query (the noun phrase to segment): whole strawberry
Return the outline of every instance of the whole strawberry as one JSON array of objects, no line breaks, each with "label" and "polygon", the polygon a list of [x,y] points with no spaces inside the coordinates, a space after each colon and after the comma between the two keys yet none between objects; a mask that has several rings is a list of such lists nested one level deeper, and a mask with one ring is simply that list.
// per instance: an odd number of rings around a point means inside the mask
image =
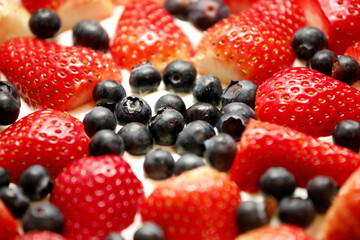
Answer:
[{"label": "whole strawberry", "polygon": [[0,166],[9,171],[12,181],[17,182],[22,172],[32,165],[40,164],[47,168],[52,177],[56,177],[61,170],[76,159],[89,155],[88,144],[89,146],[89,140],[84,131],[84,127],[81,121],[67,113],[49,109],[44,110],[39,110],[30,114],[19,120],[9,127],[0,133]]},{"label": "whole strawberry", "polygon": [[53,191],[51,197],[51,202],[58,207],[63,214],[65,223],[63,233],[67,237],[74,240],[87,239],[99,240],[105,238],[110,232],[119,232],[132,223],[141,203],[144,199],[144,194],[143,185],[133,172],[129,164],[119,156],[115,155],[105,155],[103,156],[82,158],[66,167],[55,180]]},{"label": "whole strawberry", "polygon": [[23,235],[19,235],[14,239],[12,240],[69,240],[69,239],[64,237],[64,236],[48,231],[33,231]]},{"label": "whole strawberry", "polygon": [[78,47],[66,47],[34,38],[24,37],[20,37],[8,41],[0,47],[0,70],[7,78],[11,82],[17,87],[21,96],[27,104],[35,108],[50,108],[69,111],[83,104],[92,100],[92,93],[93,89],[97,83],[104,79],[113,79],[117,81],[122,81],[122,76],[120,70],[112,60],[108,59],[101,53],[86,48]]},{"label": "whole strawberry", "polygon": [[184,239],[191,240],[206,240],[210,239],[233,240],[238,232],[236,224],[236,210],[240,202],[240,191],[234,182],[230,181],[226,175],[215,170],[205,167],[201,167],[182,174],[177,177],[166,181],[157,187],[147,199],[142,206],[141,210],[142,220],[156,222],[164,231],[165,235],[165,239],[170,240]]},{"label": "whole strawberry", "polygon": [[6,207],[2,201],[0,199],[0,239],[5,240],[11,240],[17,235],[18,235],[17,223],[13,216],[10,212]]}]

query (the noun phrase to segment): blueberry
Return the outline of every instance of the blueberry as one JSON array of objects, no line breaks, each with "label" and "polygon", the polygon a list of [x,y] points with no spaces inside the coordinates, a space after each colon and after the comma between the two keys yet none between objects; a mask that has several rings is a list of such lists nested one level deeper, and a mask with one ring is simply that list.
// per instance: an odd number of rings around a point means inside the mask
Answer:
[{"label": "blueberry", "polygon": [[337,124],[334,129],[332,136],[332,138],[335,144],[348,148],[352,150],[357,153],[359,152],[360,148],[360,123],[356,121],[352,120],[343,120]]},{"label": "blueberry", "polygon": [[164,232],[163,231],[159,226],[152,222],[146,222],[135,232],[134,236],[134,240],[165,240]]},{"label": "blueberry", "polygon": [[133,122],[125,125],[119,130],[118,134],[123,138],[125,145],[125,150],[134,155],[143,155],[150,151],[153,145],[153,138],[151,133],[149,129],[143,124],[137,122]]},{"label": "blueberry", "polygon": [[269,220],[268,219],[265,211],[265,207],[263,203],[259,203],[254,201],[245,201],[240,204],[237,210],[236,215],[236,219],[241,232],[247,232],[247,231],[255,229],[265,225],[268,224]]},{"label": "blueberry", "polygon": [[207,122],[201,120],[197,120],[188,124],[178,136],[176,143],[177,153],[181,155],[188,153],[193,153],[198,155],[203,156],[205,150],[205,146],[204,141],[214,136],[215,134],[214,128]]},{"label": "blueberry", "polygon": [[222,98],[222,106],[224,106],[232,102],[240,102],[244,103],[252,108],[256,107],[255,106],[255,100],[256,94],[258,87],[256,84],[249,80],[241,80],[239,81],[231,81],[231,82],[227,88],[223,91]]},{"label": "blueberry", "polygon": [[83,20],[77,23],[73,28],[73,41],[75,46],[81,46],[93,49],[99,51],[103,52],[107,52],[107,51],[109,47],[109,41],[110,41],[109,37],[107,33],[97,20],[90,19],[88,20]]},{"label": "blueberry", "polygon": [[144,93],[156,90],[159,86],[161,81],[161,75],[159,71],[152,66],[150,62],[148,62],[144,64],[139,63],[141,64],[138,66],[134,66],[130,74],[129,83],[132,90],[133,91],[137,93]]},{"label": "blueberry", "polygon": [[175,60],[167,65],[163,72],[163,79],[165,86],[166,90],[172,90],[176,92],[190,92],[193,87],[196,77],[197,72],[196,71],[195,67],[190,63],[186,61],[182,60]]},{"label": "blueberry", "polygon": [[120,234],[114,233],[112,233],[108,235],[104,240],[125,240]]},{"label": "blueberry", "polygon": [[315,207],[310,199],[304,199],[292,197],[285,197],[279,202],[278,209],[278,216],[280,220],[285,223],[294,225],[305,228],[309,226],[313,221],[316,215]]},{"label": "blueberry", "polygon": [[219,104],[222,93],[222,86],[219,78],[214,75],[209,74],[211,75],[206,75],[202,76],[196,80],[192,93],[196,100],[200,102],[206,102],[214,105],[218,105]]},{"label": "blueberry", "polygon": [[97,106],[101,106],[106,107],[112,111],[114,111],[115,107],[116,104],[120,101],[126,96],[126,92],[123,86],[118,82],[110,79],[106,79],[99,82],[95,87],[92,94],[93,99]]},{"label": "blueberry", "polygon": [[28,232],[38,230],[44,230],[58,233],[62,233],[64,223],[64,219],[62,214],[59,209],[50,203],[37,203],[29,208],[25,213],[22,219],[24,232]]},{"label": "blueberry", "polygon": [[165,9],[173,16],[182,20],[187,20],[188,11],[187,8],[193,1],[194,0],[166,0],[164,4]]},{"label": "blueberry", "polygon": [[16,87],[11,83],[7,81],[0,81],[0,92],[6,92],[13,96],[15,101],[20,105],[20,96],[18,91]]},{"label": "blueberry", "polygon": [[327,39],[325,35],[320,29],[313,27],[308,26],[306,27],[301,28],[297,31],[296,31],[293,37],[292,42],[292,47],[295,51],[296,52],[298,57],[302,59],[308,60],[312,57],[313,57],[315,53],[323,49],[326,49],[328,44]]},{"label": "blueberry", "polygon": [[25,195],[26,195],[31,199],[29,200],[35,201],[40,200],[46,197],[52,191],[53,183],[52,183],[50,174],[47,169],[40,165],[33,165],[25,170],[21,175],[18,185],[21,187]]},{"label": "blueberry", "polygon": [[173,158],[170,153],[164,150],[160,149],[154,149],[150,151],[146,154],[146,155],[143,166],[144,172],[146,176],[152,179],[159,180],[165,179],[171,177],[173,174],[175,163],[174,159]]},{"label": "blueberry", "polygon": [[333,51],[327,49],[323,49],[315,53],[315,55],[308,61],[306,66],[311,69],[317,70],[318,71],[326,75],[331,76],[331,72],[333,64],[337,56]]},{"label": "blueberry", "polygon": [[125,144],[123,138],[112,130],[106,129],[98,131],[93,137],[92,137],[89,145],[89,149],[90,155],[95,156],[105,155],[109,154],[120,155],[122,156],[125,150]]},{"label": "blueberry", "polygon": [[231,167],[234,159],[237,152],[237,144],[233,138],[229,134],[221,133],[205,141],[205,152],[204,154],[205,158],[210,165],[219,171],[228,171]]},{"label": "blueberry", "polygon": [[104,129],[108,129],[113,130],[116,128],[117,124],[117,120],[113,112],[107,108],[101,106],[97,106],[85,115],[84,120],[83,118],[84,129],[87,135],[91,138],[94,134],[100,130]]},{"label": "blueberry", "polygon": [[173,109],[179,111],[182,115],[185,113],[186,107],[184,102],[182,99],[182,98],[177,95],[173,94],[165,94],[156,101],[154,107],[156,114],[160,109],[167,108]]},{"label": "blueberry", "polygon": [[286,196],[293,194],[297,186],[297,184],[294,176],[288,171],[284,168],[280,167],[273,167],[269,169],[263,174],[261,176],[259,184],[261,191],[262,191],[266,194],[271,195],[278,199],[280,199]]},{"label": "blueberry", "polygon": [[184,115],[185,121],[187,124],[194,121],[198,120],[202,120],[207,122],[214,126],[215,126],[218,114],[220,110],[210,103],[198,102],[189,107],[186,111]]},{"label": "blueberry", "polygon": [[224,106],[220,111],[217,118],[216,127],[220,133],[226,133],[232,136],[236,141],[240,140],[242,134],[245,128],[248,123],[250,118],[256,119],[256,116],[254,110],[246,104],[239,102],[233,102]]},{"label": "blueberry", "polygon": [[10,183],[10,176],[9,172],[5,169],[1,167],[0,168],[0,188],[5,187],[7,187]]},{"label": "blueberry", "polygon": [[326,176],[317,176],[315,177],[309,181],[306,188],[308,193],[309,198],[312,200],[317,211],[321,213],[325,213],[330,206],[333,200],[337,194],[338,192],[339,187],[336,182],[332,179]]},{"label": "blueberry", "polygon": [[8,125],[14,123],[17,119],[19,115],[20,111],[21,102],[20,101],[20,97],[18,91],[14,85],[9,82],[5,81],[0,81],[0,125]]},{"label": "blueberry", "polygon": [[333,78],[334,78],[349,85],[351,85],[360,79],[360,65],[356,59],[350,56],[342,55],[344,56],[338,56],[338,57],[333,63],[331,73]]},{"label": "blueberry", "polygon": [[157,144],[161,145],[170,146],[175,144],[178,135],[184,127],[184,119],[180,112],[172,109],[163,109],[158,112],[156,116],[152,117],[149,122],[149,129],[151,133]]},{"label": "blueberry", "polygon": [[205,166],[205,164],[202,158],[195,154],[189,153],[182,155],[175,163],[174,171],[174,175],[177,176],[186,171],[194,169],[198,167]]},{"label": "blueberry", "polygon": [[4,187],[0,189],[0,198],[15,218],[21,217],[25,212],[28,208],[30,203],[30,199],[25,195],[23,193],[19,187]]},{"label": "blueberry", "polygon": [[229,8],[227,6],[222,0],[198,0],[189,5],[187,10],[188,12],[188,19],[194,26],[200,30],[205,30],[221,20],[230,16]]},{"label": "blueberry", "polygon": [[50,9],[39,9],[33,13],[30,18],[29,23],[30,28],[33,33],[39,38],[43,39],[52,38],[60,29],[61,25],[61,21],[59,17],[56,12]]},{"label": "blueberry", "polygon": [[124,125],[131,122],[137,122],[145,124],[147,124],[152,115],[152,111],[151,108],[147,102],[143,99],[139,97],[135,96],[130,96],[123,98],[121,101],[116,104],[114,112],[119,124]]}]

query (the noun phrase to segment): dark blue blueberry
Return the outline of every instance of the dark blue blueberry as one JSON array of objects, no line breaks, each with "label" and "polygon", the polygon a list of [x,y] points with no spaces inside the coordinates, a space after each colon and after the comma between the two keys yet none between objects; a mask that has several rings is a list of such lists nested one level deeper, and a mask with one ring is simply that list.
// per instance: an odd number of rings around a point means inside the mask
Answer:
[{"label": "dark blue blueberry", "polygon": [[106,107],[112,111],[114,111],[115,107],[115,105],[125,97],[126,97],[126,92],[123,86],[118,82],[113,80],[108,79],[104,80],[103,80],[96,85],[93,91],[92,95],[93,99],[97,106],[101,106]]},{"label": "dark blue blueberry", "polygon": [[117,124],[117,120],[113,112],[107,108],[102,106],[98,106],[94,108],[84,116],[83,123],[84,125],[84,129],[86,133],[90,138],[97,132],[104,129],[108,129],[113,130],[116,128]]},{"label": "dark blue blueberry", "polygon": [[196,71],[195,67],[190,63],[186,61],[182,60],[176,60],[167,65],[163,72],[163,79],[165,86],[166,90],[172,90],[176,92],[189,92],[192,90],[196,77],[197,72]]},{"label": "dark blue blueberry", "polygon": [[121,101],[116,104],[114,113],[120,125],[124,125],[131,122],[137,122],[145,124],[147,124],[152,115],[152,111],[151,108],[147,102],[143,99],[139,97],[135,96],[130,96],[123,98]]},{"label": "dark blue blueberry", "polygon": [[13,96],[15,101],[20,105],[20,96],[18,91],[16,87],[11,83],[7,81],[0,81],[0,91],[2,92],[6,92]]},{"label": "dark blue blueberry", "polygon": [[43,39],[52,38],[60,29],[61,25],[61,21],[59,17],[56,12],[50,9],[39,9],[33,13],[29,21],[29,25],[32,32],[39,38]]},{"label": "dark blue blueberry", "polygon": [[333,62],[331,74],[333,78],[334,78],[349,85],[351,85],[360,79],[360,65],[358,61],[354,58],[350,56],[342,55],[344,56],[338,56],[338,58]]},{"label": "dark blue blueberry", "polygon": [[145,172],[146,176],[152,179],[159,180],[165,179],[171,177],[173,174],[175,163],[175,162],[171,154],[167,151],[160,149],[153,149],[147,153],[143,164],[144,174]]},{"label": "dark blue blueberry", "polygon": [[256,107],[255,106],[255,100],[256,94],[258,87],[256,84],[249,80],[242,80],[238,81],[231,81],[230,85],[223,91],[222,100],[222,106],[224,106],[232,102],[240,102],[244,103],[252,108]]},{"label": "dark blue blueberry", "polygon": [[336,182],[332,179],[326,176],[317,176],[315,177],[309,181],[306,188],[308,193],[308,197],[312,200],[317,211],[321,213],[325,213],[332,203],[339,190],[339,187]]},{"label": "dark blue blueberry", "polygon": [[58,233],[62,233],[64,223],[64,219],[62,214],[59,209],[50,203],[37,203],[29,208],[25,213],[22,218],[23,228],[25,232],[28,232],[38,230],[44,230]]},{"label": "dark blue blueberry", "polygon": [[295,51],[296,52],[298,57],[302,59],[308,60],[313,57],[315,53],[323,49],[326,49],[328,43],[326,35],[319,29],[314,27],[307,26],[307,27],[300,28],[298,31],[296,31],[293,37],[292,42],[292,47]]},{"label": "dark blue blueberry", "polygon": [[52,190],[53,184],[51,180],[51,177],[47,169],[40,165],[33,165],[25,170],[21,175],[18,185],[21,187],[25,195],[26,195],[31,199],[29,200],[35,201],[40,200],[46,197]]},{"label": "dark blue blueberry", "polygon": [[219,171],[228,171],[231,167],[234,159],[237,152],[237,144],[235,140],[229,135],[224,133],[221,133],[205,141],[205,152],[204,154],[205,158],[210,165]]},{"label": "dark blue blueberry", "polygon": [[0,188],[5,187],[7,187],[10,183],[10,176],[9,172],[5,169],[1,167],[0,168]]},{"label": "dark blue blueberry", "polygon": [[17,119],[19,115],[20,111],[21,102],[20,101],[20,97],[18,91],[14,85],[9,82],[5,81],[0,81],[0,125],[8,125],[14,123]]},{"label": "dark blue blueberry", "polygon": [[306,66],[311,69],[317,70],[318,71],[326,75],[331,76],[332,67],[335,60],[336,60],[337,56],[333,51],[327,49],[323,49],[315,53],[315,55],[308,61]]},{"label": "dark blue blueberry", "polygon": [[164,4],[165,9],[173,16],[182,20],[187,20],[188,11],[187,8],[193,1],[191,0],[166,0]]},{"label": "dark blue blueberry", "polygon": [[30,203],[30,199],[25,195],[19,187],[15,187],[13,185],[10,189],[10,187],[4,187],[0,189],[0,198],[15,218],[21,217],[25,212],[28,208]]},{"label": "dark blue blueberry", "polygon": [[162,78],[160,72],[152,66],[150,62],[148,62],[144,64],[139,63],[141,64],[138,66],[134,66],[130,74],[129,83],[132,91],[136,92],[137,93],[144,93],[156,90],[159,86]]},{"label": "dark blue blueberry", "polygon": [[305,228],[309,226],[313,221],[316,215],[316,213],[314,205],[310,199],[304,199],[292,197],[285,197],[279,202],[278,209],[278,216],[280,220],[284,223],[290,224]]},{"label": "dark blue blueberry", "polygon": [[181,155],[188,153],[193,153],[198,155],[203,156],[205,150],[205,146],[204,141],[212,137],[216,134],[213,127],[207,122],[201,120],[197,120],[188,124],[178,136],[176,143],[177,153]]},{"label": "dark blue blueberry", "polygon": [[222,86],[220,80],[217,76],[213,75],[204,75],[197,79],[194,86],[192,93],[196,100],[200,102],[206,102],[214,105],[218,105],[220,101],[222,93]]},{"label": "dark blue blueberry", "polygon": [[118,134],[123,138],[125,145],[125,150],[134,155],[144,155],[151,150],[151,149],[153,145],[153,139],[152,135],[150,131],[144,124],[137,122],[133,122],[125,125],[119,130]]},{"label": "dark blue blueberry", "polygon": [[154,223],[150,222],[145,222],[142,227],[141,227],[135,232],[134,236],[134,240],[165,240],[164,232],[163,231],[159,226]]},{"label": "dark blue blueberry", "polygon": [[215,126],[218,114],[220,110],[210,103],[198,102],[189,107],[186,111],[184,115],[185,121],[187,124],[194,121],[198,120],[202,120],[207,122],[214,126]]},{"label": "dark blue blueberry", "polygon": [[226,133],[232,136],[236,141],[240,140],[242,134],[249,121],[250,118],[256,119],[256,116],[254,110],[246,104],[239,102],[233,102],[224,106],[220,111],[217,118],[216,127],[220,133]]},{"label": "dark blue blueberry", "polygon": [[247,232],[247,231],[255,229],[265,225],[269,223],[265,210],[265,207],[263,203],[261,203],[253,201],[245,201],[240,204],[237,210],[236,215],[236,220],[241,232]]},{"label": "dark blue blueberry", "polygon": [[112,130],[106,129],[98,131],[93,137],[92,137],[89,145],[89,149],[90,155],[95,156],[105,155],[110,154],[119,155],[123,155],[123,154],[125,150],[125,144],[123,138]]},{"label": "dark blue blueberry", "polygon": [[156,113],[161,109],[166,108],[168,108],[176,110],[183,114],[185,113],[186,107],[184,102],[180,96],[173,94],[165,94],[156,101],[155,104],[154,108]]},{"label": "dark blue blueberry", "polygon": [[198,167],[205,166],[205,164],[202,158],[195,154],[189,153],[182,155],[175,163],[174,171],[174,175],[177,176],[186,171],[194,169]]},{"label": "dark blue blueberry", "polygon": [[104,28],[102,27],[98,21],[91,19],[87,20],[83,20],[77,23],[73,28],[73,41],[75,46],[80,46],[103,52],[107,52],[109,47],[109,42],[110,40],[108,35]]},{"label": "dark blue blueberry", "polygon": [[280,167],[273,167],[269,169],[261,176],[259,184],[261,191],[265,193],[266,194],[271,195],[278,199],[280,199],[286,196],[293,194],[297,186],[296,180],[292,174],[284,168]]},{"label": "dark blue blueberry", "polygon": [[332,136],[332,138],[335,144],[348,148],[352,150],[357,153],[359,152],[360,148],[360,123],[356,121],[352,120],[344,120],[340,122],[335,126]]},{"label": "dark blue blueberry", "polygon": [[120,234],[114,233],[112,233],[108,235],[104,240],[125,240]]}]

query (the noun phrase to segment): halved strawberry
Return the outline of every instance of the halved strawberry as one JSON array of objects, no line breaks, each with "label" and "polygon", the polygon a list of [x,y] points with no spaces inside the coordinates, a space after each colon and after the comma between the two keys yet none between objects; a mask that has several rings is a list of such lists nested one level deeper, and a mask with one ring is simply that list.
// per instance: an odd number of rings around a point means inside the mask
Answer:
[{"label": "halved strawberry", "polygon": [[154,67],[161,71],[165,68],[167,64],[174,60],[179,59],[188,60],[193,54],[193,48],[189,39],[175,23],[171,15],[161,6],[158,3],[151,0],[133,0],[126,4],[123,13],[119,20],[115,34],[114,42],[111,47],[111,52],[114,59],[120,66],[129,70],[134,66],[142,62],[150,61]]},{"label": "halved strawberry", "polygon": [[3,240],[13,240],[13,239],[18,233],[17,224],[14,218],[10,212],[6,207],[2,201],[0,199],[0,239]]},{"label": "halved strawberry", "polygon": [[274,123],[290,127],[306,133],[316,137],[331,135],[336,124],[345,119],[360,120],[360,91],[342,82],[336,80],[317,71],[308,68],[300,67],[287,69],[278,73],[264,82],[259,88],[256,96],[255,113],[260,120]]},{"label": "halved strawberry", "polygon": [[14,240],[68,240],[70,239],[66,238],[63,236],[53,232],[47,231],[31,231],[33,232],[25,233],[27,234],[17,236]]},{"label": "halved strawberry", "polygon": [[82,47],[66,47],[34,38],[24,37],[11,39],[0,47],[0,71],[4,73],[8,80],[14,84],[18,89],[21,96],[28,104],[34,108],[51,108],[61,110],[71,110],[83,104],[92,100],[92,93],[93,89],[97,83],[104,79],[113,79],[117,81],[122,81],[122,76],[120,70],[113,61],[107,58],[101,53]]},{"label": "halved strawberry", "polygon": [[17,182],[22,172],[31,165],[40,164],[49,170],[50,174],[54,177],[66,166],[76,159],[89,155],[88,144],[89,146],[89,140],[85,133],[82,122],[70,115],[56,110],[47,109],[45,110],[40,110],[30,114],[19,120],[9,127],[0,133],[0,166],[6,169],[10,172],[12,182]]},{"label": "halved strawberry", "polygon": [[360,42],[357,42],[357,43],[347,48],[346,52],[345,50],[345,55],[348,55],[354,57],[360,64]]},{"label": "halved strawberry", "polygon": [[284,167],[294,175],[299,187],[305,187],[308,181],[312,178],[319,175],[324,175],[332,177],[341,186],[349,175],[360,166],[360,156],[350,150],[330,143],[324,142],[290,128],[251,119],[245,130],[239,143],[239,149],[230,171],[230,178],[237,183],[240,189],[251,192],[258,191],[260,176],[268,169],[272,167]]}]

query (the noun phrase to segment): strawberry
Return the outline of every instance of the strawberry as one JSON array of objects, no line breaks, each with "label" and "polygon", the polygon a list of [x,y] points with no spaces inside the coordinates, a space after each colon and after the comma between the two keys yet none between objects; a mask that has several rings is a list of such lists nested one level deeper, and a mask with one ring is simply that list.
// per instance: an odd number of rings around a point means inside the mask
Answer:
[{"label": "strawberry", "polygon": [[22,0],[22,3],[27,10],[31,13],[32,13],[41,8],[46,8],[54,10],[58,9],[61,4],[67,0],[39,0],[35,1],[31,0]]},{"label": "strawberry", "polygon": [[165,68],[167,64],[174,60],[179,59],[188,60],[193,53],[193,49],[189,39],[175,23],[171,15],[162,7],[158,3],[151,0],[132,0],[125,5],[124,11],[118,22],[113,43],[111,47],[111,53],[114,59],[120,66],[129,70],[134,66],[142,62],[150,61],[154,67],[161,71]]},{"label": "strawberry", "polygon": [[230,178],[237,183],[240,189],[251,192],[258,192],[258,185],[261,175],[268,169],[272,167],[284,167],[293,174],[299,187],[305,187],[308,181],[312,178],[319,175],[325,175],[331,177],[340,185],[345,181],[350,174],[360,166],[360,156],[351,150],[330,143],[324,142],[290,128],[274,124],[251,119],[245,130],[239,143],[239,149],[232,166],[230,170]]},{"label": "strawberry", "polygon": [[17,236],[14,240],[69,240],[69,239],[62,236],[56,233],[55,233],[48,231],[35,231],[27,233],[25,235],[21,235]]},{"label": "strawberry", "polygon": [[24,37],[12,39],[6,42],[0,49],[0,70],[4,73],[8,80],[14,84],[19,90],[20,94],[29,105],[35,108],[52,108],[60,110],[71,110],[83,104],[92,100],[92,93],[93,89],[97,83],[104,79],[113,79],[121,82],[122,77],[121,72],[113,61],[107,58],[101,53],[81,47],[66,47],[34,38]]},{"label": "strawberry", "polygon": [[129,164],[119,156],[115,155],[105,155],[103,156],[82,158],[66,167],[55,180],[53,191],[51,197],[51,202],[58,207],[64,216],[64,227],[63,234],[69,238],[74,239],[93,239],[91,240],[103,239],[111,232],[117,231],[119,232],[132,223],[141,203],[144,199],[144,194],[143,185],[133,172]]},{"label": "strawberry", "polygon": [[256,95],[255,110],[256,115],[260,120],[274,123],[290,127],[316,137],[331,135],[336,124],[345,119],[360,120],[360,92],[356,89],[314,70],[302,67],[303,68],[290,68],[280,72],[267,80],[259,87]]},{"label": "strawberry", "polygon": [[360,42],[357,42],[357,43],[347,48],[346,53],[345,51],[345,55],[348,55],[354,57],[360,64]]},{"label": "strawberry", "polygon": [[344,54],[346,48],[360,40],[360,0],[299,0],[299,5],[303,7],[306,15],[307,25],[317,27],[323,31],[328,38],[328,48],[337,54],[340,55]]},{"label": "strawberry", "polygon": [[39,110],[24,117],[0,133],[0,167],[7,169],[10,173],[12,181],[17,183],[21,173],[31,165],[40,164],[47,168],[54,178],[63,168],[76,159],[85,156],[89,154],[88,150],[89,140],[85,134],[82,122],[70,115],[56,110],[46,109],[48,110]]},{"label": "strawberry", "polygon": [[14,218],[10,212],[6,207],[2,201],[0,199],[0,239],[3,240],[11,240],[18,234],[17,225],[17,224]]},{"label": "strawberry", "polygon": [[240,0],[242,1],[236,0],[223,0],[224,3],[228,5],[230,11],[235,14],[240,12],[250,7],[256,2],[259,0]]},{"label": "strawberry", "polygon": [[307,234],[305,230],[299,227],[285,224],[280,224],[282,225],[274,226],[264,226],[260,228],[251,231],[239,236],[236,240],[275,240],[273,239],[280,240],[315,240],[315,238]]},{"label": "strawberry", "polygon": [[304,20],[302,12],[295,0],[261,0],[250,8],[236,15],[219,22],[205,32],[197,50],[195,57],[195,61],[199,74],[213,74],[219,77],[224,84],[229,84],[231,80],[239,80],[244,79],[251,80],[258,85],[278,71],[284,68],[291,67],[295,59],[295,53],[291,47],[291,39],[296,30],[304,25]]},{"label": "strawberry", "polygon": [[206,240],[211,239],[228,240],[232,240],[236,237],[238,230],[236,224],[236,210],[240,202],[240,192],[235,183],[229,180],[227,176],[217,171],[207,167],[201,167],[182,174],[174,178],[167,180],[156,188],[142,205],[141,212],[143,222],[148,221],[156,222],[164,231],[165,235],[165,239],[170,240],[184,239],[191,240]]}]

